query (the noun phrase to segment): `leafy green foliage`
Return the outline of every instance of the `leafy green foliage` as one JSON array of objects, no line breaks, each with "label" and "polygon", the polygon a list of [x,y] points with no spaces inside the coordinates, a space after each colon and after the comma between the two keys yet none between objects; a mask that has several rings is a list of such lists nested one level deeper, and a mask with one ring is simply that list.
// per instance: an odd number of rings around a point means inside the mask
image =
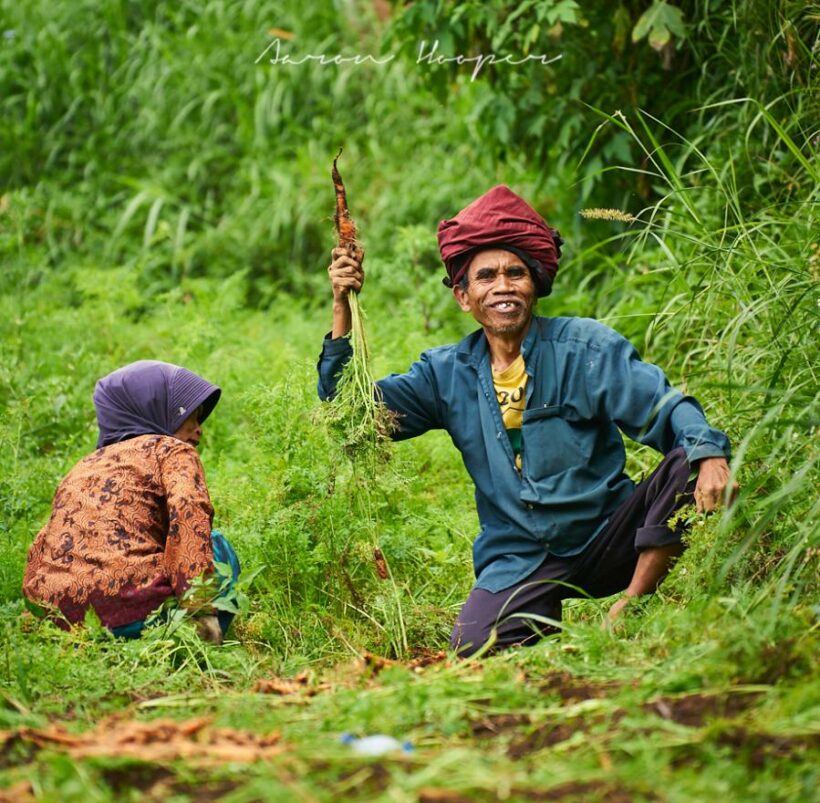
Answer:
[{"label": "leafy green foliage", "polygon": [[[534,161],[559,166],[559,171],[542,170],[539,179],[554,194],[561,193],[560,182],[568,175],[582,186],[567,201],[615,206],[637,195],[644,202],[652,198],[652,184],[644,178],[645,158],[633,139],[612,128],[589,142],[590,106],[608,113],[645,111],[692,139],[707,127],[698,109],[706,101],[750,97],[764,104],[799,87],[806,89],[817,75],[816,28],[807,3],[748,0],[720,3],[656,0],[651,3],[630,1],[577,3],[567,0],[492,3],[419,0],[403,7],[391,23],[390,38],[404,58],[414,57],[419,76],[443,101],[464,103],[476,141],[510,165],[525,154]],[[611,175],[617,165],[635,168],[634,172]],[[786,68],[761,70],[760,59]],[[424,59],[438,42],[437,59]],[[797,94],[789,96],[789,105],[802,102]],[[487,60],[477,75],[477,59]],[[772,33],[780,24],[783,36]],[[652,124],[656,136],[663,128]],[[745,169],[741,184],[751,175]]]},{"label": "leafy green foliage", "polygon": [[656,50],[660,50],[669,44],[673,36],[682,41],[686,35],[686,30],[681,9],[663,0],[654,0],[653,5],[640,16],[632,32],[632,42],[638,42],[647,36],[650,45]]},{"label": "leafy green foliage", "polygon": [[[561,797],[699,800],[720,798],[809,799],[816,789],[818,516],[816,308],[819,271],[816,167],[816,32],[808,5],[795,2],[450,3],[421,0],[393,10],[386,39],[371,4],[270,5],[247,3],[0,2],[6,35],[0,47],[0,174],[0,451],[0,728],[44,727],[54,718],[85,730],[108,716],[213,716],[219,726],[283,733],[283,759],[248,766],[127,765],[112,759],[73,760],[18,739],[4,747],[0,786],[26,782],[43,800],[190,799],[231,794],[237,799],[434,798],[454,791],[475,799]],[[395,445],[372,481],[343,456],[315,397],[315,362],[330,311],[325,268],[333,241],[327,165],[343,140],[357,189],[355,214],[366,245],[368,336],[375,375],[404,370],[424,349],[456,340],[474,327],[441,287],[435,224],[496,182],[507,182],[535,203],[568,240],[553,295],[539,303],[541,314],[595,316],[618,329],[703,403],[710,420],[729,431],[741,494],[734,508],[693,522],[688,549],[658,594],[629,608],[619,634],[598,629],[608,600],[574,600],[566,605],[563,634],[530,650],[425,668],[351,661],[368,653],[403,657],[441,650],[472,581],[470,546],[478,528],[469,480],[445,432]],[[25,615],[19,587],[28,546],[46,519],[56,483],[96,442],[91,393],[97,378],[128,361],[152,357],[182,363],[223,386],[223,399],[206,426],[201,452],[217,517],[244,565],[238,618],[223,648],[204,644],[181,608],[136,641],[115,640],[93,620],[69,632]],[[442,55],[564,53],[555,64],[486,65],[471,82],[473,63],[415,64],[418,42],[438,38]],[[278,31],[289,53],[397,53],[386,65],[253,64]],[[336,739],[345,730],[361,735],[379,730],[416,743],[415,755],[372,762],[352,756]],[[254,692],[257,681],[307,671],[304,693],[281,697]],[[652,469],[657,455],[630,446],[627,469],[635,477]],[[596,204],[621,211],[621,220],[584,218],[574,212]],[[374,539],[389,562],[389,583],[374,572]]]}]

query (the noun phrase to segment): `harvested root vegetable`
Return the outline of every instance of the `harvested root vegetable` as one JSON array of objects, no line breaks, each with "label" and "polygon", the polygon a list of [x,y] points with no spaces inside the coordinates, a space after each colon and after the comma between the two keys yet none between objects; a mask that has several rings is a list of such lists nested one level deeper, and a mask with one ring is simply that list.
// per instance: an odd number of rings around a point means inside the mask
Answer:
[{"label": "harvested root vegetable", "polygon": [[347,203],[345,187],[337,166],[337,162],[343,150],[341,147],[333,161],[332,176],[336,198],[336,209],[334,220],[338,246],[346,248],[350,252],[356,253],[361,251],[357,238],[357,228],[350,215]]},{"label": "harvested root vegetable", "polygon": [[379,547],[375,547],[373,551],[376,571],[380,579],[385,580],[389,578],[389,572],[387,564],[383,554]]},{"label": "harvested root vegetable", "polygon": [[[359,454],[375,469],[380,443],[388,440],[396,425],[395,415],[384,406],[369,367],[369,353],[363,323],[364,315],[356,292],[348,296],[352,325],[350,337],[353,355],[340,380],[331,418],[343,429],[347,450],[354,455]],[[357,227],[350,214],[347,202],[346,191],[337,163],[342,151],[341,147],[333,162],[332,173],[336,202],[334,221],[336,238],[338,247],[345,248],[351,256],[361,257],[362,253]]]},{"label": "harvested root vegetable", "polygon": [[[351,292],[348,297],[351,314],[351,328],[350,339],[353,353],[338,383],[336,397],[327,409],[327,415],[332,427],[341,435],[346,453],[352,459],[354,471],[352,501],[354,509],[357,509],[372,549],[376,576],[383,581],[391,578],[386,559],[378,545],[378,529],[371,497],[371,486],[377,478],[377,469],[389,456],[387,443],[396,426],[396,417],[384,404],[369,367],[369,356],[364,327],[364,318],[357,293]],[[363,253],[358,238],[358,229],[349,212],[345,186],[337,166],[341,150],[333,161],[332,174],[336,203],[334,220],[337,245],[355,258],[361,259]],[[398,653],[407,649],[400,607],[397,602],[397,618],[401,622],[402,642],[398,647]]]}]

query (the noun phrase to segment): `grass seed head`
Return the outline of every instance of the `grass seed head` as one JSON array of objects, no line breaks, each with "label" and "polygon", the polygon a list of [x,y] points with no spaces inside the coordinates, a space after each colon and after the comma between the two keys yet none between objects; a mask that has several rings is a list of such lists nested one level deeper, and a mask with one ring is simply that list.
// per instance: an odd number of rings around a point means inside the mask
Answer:
[{"label": "grass seed head", "polygon": [[580,215],[586,219],[596,219],[630,223],[634,222],[638,219],[631,214],[617,209],[607,208],[593,208],[580,210]]}]

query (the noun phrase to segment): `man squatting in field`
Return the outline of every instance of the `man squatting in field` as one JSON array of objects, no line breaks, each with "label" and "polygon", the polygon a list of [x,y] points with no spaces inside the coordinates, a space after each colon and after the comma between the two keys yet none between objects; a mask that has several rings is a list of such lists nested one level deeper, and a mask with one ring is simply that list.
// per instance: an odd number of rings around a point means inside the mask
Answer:
[{"label": "man squatting in field", "polygon": [[[674,512],[694,499],[698,511],[711,511],[721,502],[730,479],[728,438],[708,425],[698,401],[672,389],[660,368],[642,361],[631,343],[602,323],[579,317],[538,317],[532,313],[537,298],[549,295],[559,262],[561,239],[527,203],[505,186],[496,186],[438,227],[440,251],[456,303],[482,326],[459,343],[427,350],[407,373],[390,375],[378,382],[385,404],[399,415],[398,441],[441,427],[449,433],[473,481],[481,530],[472,547],[476,582],[452,630],[451,647],[465,657],[479,650],[494,633],[494,648],[534,643],[548,630],[543,619],[560,620],[562,599],[585,593],[598,598],[625,591],[609,609],[608,620],[613,621],[632,597],[654,592],[683,548],[684,523],[667,525]],[[360,255],[334,248],[329,273],[333,291],[333,329],[325,339],[318,366],[320,398],[332,399],[340,373],[351,355],[348,292],[360,290],[364,277]],[[655,472],[637,486],[624,472],[625,451],[621,432],[665,455]]]}]

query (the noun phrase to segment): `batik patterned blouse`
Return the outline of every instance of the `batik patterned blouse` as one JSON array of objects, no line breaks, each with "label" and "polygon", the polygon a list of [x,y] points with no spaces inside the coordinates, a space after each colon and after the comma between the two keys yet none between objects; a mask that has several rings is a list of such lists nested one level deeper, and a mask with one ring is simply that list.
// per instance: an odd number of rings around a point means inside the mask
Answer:
[{"label": "batik patterned blouse", "polygon": [[144,435],[101,448],[81,460],[62,481],[54,497],[51,517],[30,548],[23,585],[24,594],[38,604],[58,607],[68,622],[81,622],[88,606],[93,606],[104,625],[113,628],[143,619],[171,595],[181,595],[194,577],[213,568],[211,529],[213,512],[200,459],[194,446],[165,435]]}]

